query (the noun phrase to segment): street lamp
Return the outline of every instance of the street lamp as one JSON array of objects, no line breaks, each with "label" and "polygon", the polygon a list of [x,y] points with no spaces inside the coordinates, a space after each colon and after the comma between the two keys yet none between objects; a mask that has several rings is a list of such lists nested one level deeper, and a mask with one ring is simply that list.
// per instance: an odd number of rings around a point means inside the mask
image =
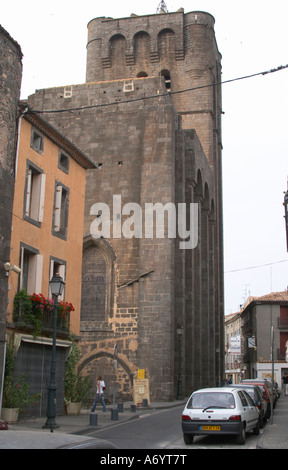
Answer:
[{"label": "street lamp", "polygon": [[49,428],[52,433],[54,428],[58,428],[55,418],[56,418],[56,389],[57,391],[56,382],[56,337],[57,325],[58,301],[58,297],[62,295],[65,283],[62,277],[58,274],[54,275],[49,283],[50,287],[51,293],[54,299],[54,311],[53,330],[53,334],[52,355],[51,359],[50,380],[48,388],[47,386],[48,391],[47,410],[46,414],[47,418],[44,428]]},{"label": "street lamp", "polygon": [[179,345],[179,349],[178,368],[178,373],[177,392],[177,399],[181,399],[182,397],[182,388],[181,369],[181,338],[183,334],[183,328],[182,324],[178,322],[178,324],[176,328],[177,336],[178,334]]}]

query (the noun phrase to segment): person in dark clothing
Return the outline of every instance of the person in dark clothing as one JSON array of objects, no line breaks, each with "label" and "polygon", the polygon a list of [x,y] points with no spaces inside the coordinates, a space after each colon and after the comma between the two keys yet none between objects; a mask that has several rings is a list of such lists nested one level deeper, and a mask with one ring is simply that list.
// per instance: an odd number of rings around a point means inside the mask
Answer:
[{"label": "person in dark clothing", "polygon": [[288,396],[288,373],[286,372],[285,372],[282,378],[283,391],[284,391],[285,396]]}]

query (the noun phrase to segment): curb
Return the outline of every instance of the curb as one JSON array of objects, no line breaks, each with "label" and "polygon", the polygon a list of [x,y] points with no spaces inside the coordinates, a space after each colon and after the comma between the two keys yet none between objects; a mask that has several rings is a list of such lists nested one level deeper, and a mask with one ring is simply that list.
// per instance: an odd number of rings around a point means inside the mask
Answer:
[{"label": "curb", "polygon": [[135,419],[139,419],[141,415],[135,415],[137,416],[133,416],[125,418],[119,421],[119,420],[112,421],[103,426],[99,425],[95,426],[89,425],[89,427],[80,428],[79,430],[70,433],[68,434],[79,435],[88,435],[104,429],[113,427]]}]

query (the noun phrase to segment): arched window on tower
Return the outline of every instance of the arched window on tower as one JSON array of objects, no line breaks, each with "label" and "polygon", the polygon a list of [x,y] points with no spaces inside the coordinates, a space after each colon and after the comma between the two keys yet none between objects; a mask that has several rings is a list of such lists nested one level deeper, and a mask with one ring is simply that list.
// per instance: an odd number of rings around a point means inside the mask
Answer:
[{"label": "arched window on tower", "polygon": [[117,34],[110,38],[110,53],[111,61],[113,66],[116,65],[119,67],[119,65],[126,66],[125,54],[126,52],[126,40],[124,36],[120,34]]},{"label": "arched window on tower", "polygon": [[92,240],[88,239],[84,244],[83,255],[82,278],[81,313],[81,319],[82,325],[86,322],[99,325],[103,325],[107,323],[113,305],[114,279],[114,254],[110,246],[104,240]]},{"label": "arched window on tower", "polygon": [[96,248],[93,248],[84,254],[83,261],[82,288],[82,294],[81,315],[83,320],[94,322],[94,321],[98,322],[105,321],[106,301],[106,294],[107,272],[105,259],[100,251]]},{"label": "arched window on tower", "polygon": [[175,55],[176,37],[175,32],[171,29],[166,28],[160,31],[157,38],[157,43],[160,61],[160,63],[164,64],[171,69],[175,61]]},{"label": "arched window on tower", "polygon": [[135,59],[137,66],[142,68],[145,63],[147,62],[147,58],[149,58],[150,54],[150,37],[148,33],[143,31],[140,31],[134,35],[133,42],[134,51]]}]

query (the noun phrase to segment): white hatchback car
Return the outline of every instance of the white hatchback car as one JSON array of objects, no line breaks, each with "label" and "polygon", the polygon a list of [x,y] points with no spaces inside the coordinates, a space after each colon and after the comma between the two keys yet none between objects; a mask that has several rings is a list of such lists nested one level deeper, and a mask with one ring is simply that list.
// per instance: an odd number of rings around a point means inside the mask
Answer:
[{"label": "white hatchback car", "polygon": [[244,444],[246,439],[246,432],[251,431],[258,435],[259,433],[259,411],[251,398],[246,391],[238,388],[235,388],[231,387],[207,388],[196,391],[190,396],[182,413],[182,427],[184,442],[187,444],[193,444],[194,435],[209,434],[216,434],[221,435],[228,434],[236,435],[238,444]]}]

